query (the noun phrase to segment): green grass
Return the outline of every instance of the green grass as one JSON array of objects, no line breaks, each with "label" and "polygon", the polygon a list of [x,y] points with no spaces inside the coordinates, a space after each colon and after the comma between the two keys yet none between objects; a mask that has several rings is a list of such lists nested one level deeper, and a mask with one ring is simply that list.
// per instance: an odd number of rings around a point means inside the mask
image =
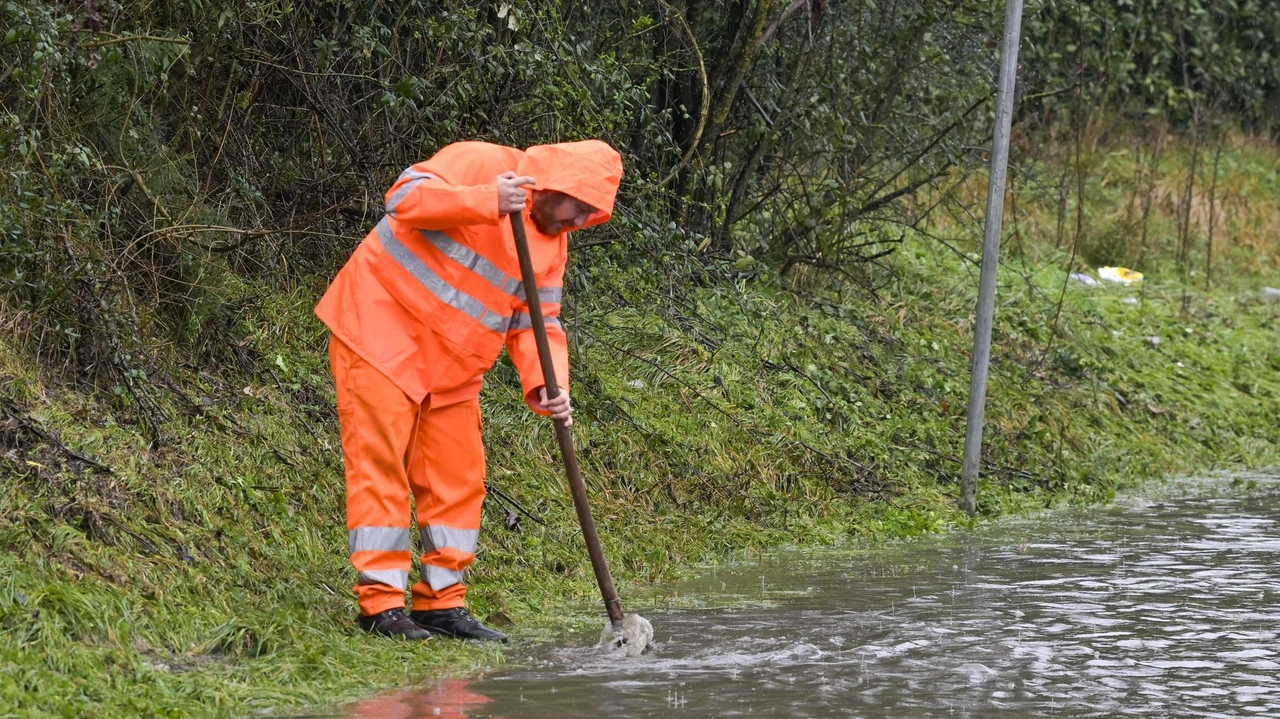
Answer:
[{"label": "green grass", "polygon": [[[284,293],[261,289],[258,307],[238,320],[243,365],[217,366],[155,340],[141,407],[130,392],[70,385],[9,340],[0,343],[0,388],[11,403],[0,441],[0,650],[0,716],[225,716],[338,701],[383,688],[500,664],[500,650],[443,642],[412,646],[356,634],[346,557],[340,456],[322,328],[310,315],[322,277],[313,288]],[[606,249],[578,258],[566,322],[573,332],[575,433],[601,532],[625,599],[648,596],[702,562],[748,549],[912,536],[968,524],[955,507],[977,271],[971,263],[925,238],[911,235],[891,261],[896,277],[874,298],[863,292],[792,291],[767,277],[741,277],[669,294],[665,269],[610,266]],[[1264,268],[1207,292],[1181,284],[1176,272],[1156,269],[1142,287],[1088,287],[1066,281],[1066,255],[1042,249],[1031,262],[1012,254],[1001,275],[979,508],[983,516],[1108,499],[1119,485],[1181,471],[1275,465],[1280,459],[1280,348],[1274,339],[1280,304],[1261,300],[1256,287],[1278,283]],[[554,636],[595,626],[597,597],[548,424],[524,410],[514,372],[504,358],[491,374],[483,398],[491,482],[548,523],[505,529],[506,510],[491,500],[472,581],[472,607],[480,617],[500,612],[515,620],[520,636]],[[162,438],[152,447],[140,428],[143,415],[155,416]],[[99,471],[58,448],[59,443],[112,469]]]}]

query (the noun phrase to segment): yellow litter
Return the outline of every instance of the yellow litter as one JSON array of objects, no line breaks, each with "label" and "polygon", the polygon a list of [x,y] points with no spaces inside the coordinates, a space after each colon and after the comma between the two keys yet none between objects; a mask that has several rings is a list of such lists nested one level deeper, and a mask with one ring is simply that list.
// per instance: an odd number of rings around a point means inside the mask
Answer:
[{"label": "yellow litter", "polygon": [[1131,284],[1143,281],[1143,273],[1122,267],[1098,267],[1097,274],[1100,279],[1107,281],[1125,284]]}]

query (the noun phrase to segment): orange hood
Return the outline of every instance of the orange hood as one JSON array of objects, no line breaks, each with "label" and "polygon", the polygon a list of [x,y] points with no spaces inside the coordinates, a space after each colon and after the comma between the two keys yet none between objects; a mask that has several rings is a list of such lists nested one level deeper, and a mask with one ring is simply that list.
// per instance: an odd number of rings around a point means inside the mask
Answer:
[{"label": "orange hood", "polygon": [[611,218],[615,199],[622,177],[622,161],[618,152],[604,142],[597,140],[532,146],[526,150],[517,167],[518,174],[531,176],[538,180],[531,189],[559,191],[589,204],[600,210],[589,218],[585,226],[592,226],[606,222]]}]

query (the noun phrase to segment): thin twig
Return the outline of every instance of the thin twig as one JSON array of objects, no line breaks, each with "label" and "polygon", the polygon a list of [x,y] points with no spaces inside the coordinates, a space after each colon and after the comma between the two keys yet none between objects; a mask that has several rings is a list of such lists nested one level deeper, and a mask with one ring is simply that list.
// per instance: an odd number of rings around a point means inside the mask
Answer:
[{"label": "thin twig", "polygon": [[501,500],[511,505],[518,511],[532,521],[544,527],[548,526],[546,522],[525,508],[502,490],[496,486],[490,483],[485,483],[485,488],[487,492],[491,493]]},{"label": "thin twig", "polygon": [[36,435],[60,452],[80,462],[110,474],[114,473],[110,467],[95,459],[71,450],[54,435],[38,426],[33,419],[21,412],[14,403],[6,398],[0,398],[0,410],[20,426]]},{"label": "thin twig", "polygon": [[192,41],[182,38],[174,38],[161,36],[145,35],[135,35],[131,36],[121,36],[108,40],[86,43],[80,47],[95,49],[129,41],[147,41],[178,44],[189,46]]},{"label": "thin twig", "polygon": [[664,186],[677,176],[677,174],[687,166],[700,145],[710,110],[710,93],[705,62],[695,36],[683,15],[664,0],[656,1],[677,19],[679,25],[698,61],[701,82],[702,98],[697,128],[686,152],[679,163],[671,170],[669,174],[653,186],[656,189]]},{"label": "thin twig", "polygon": [[744,80],[741,86],[742,90],[748,99],[755,108],[770,129],[774,127],[774,122],[758,100],[751,91]]}]

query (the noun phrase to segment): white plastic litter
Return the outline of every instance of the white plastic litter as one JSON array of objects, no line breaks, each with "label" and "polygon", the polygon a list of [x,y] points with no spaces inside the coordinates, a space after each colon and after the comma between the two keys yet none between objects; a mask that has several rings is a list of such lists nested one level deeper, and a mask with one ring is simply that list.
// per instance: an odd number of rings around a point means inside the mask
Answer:
[{"label": "white plastic litter", "polygon": [[1277,301],[1280,301],[1280,288],[1277,288],[1266,286],[1261,289],[1262,297]]},{"label": "white plastic litter", "polygon": [[1125,284],[1131,284],[1142,281],[1143,274],[1127,268],[1119,267],[1099,267],[1097,270],[1098,277],[1103,280]]},{"label": "white plastic litter", "polygon": [[1087,286],[1099,286],[1101,283],[1092,276],[1087,273],[1078,272],[1069,274],[1070,279],[1081,283]]},{"label": "white plastic litter", "polygon": [[599,647],[604,653],[618,657],[638,657],[649,647],[653,639],[654,632],[652,624],[646,619],[637,614],[624,614],[620,635],[614,631],[611,623],[606,623],[601,633]]}]

